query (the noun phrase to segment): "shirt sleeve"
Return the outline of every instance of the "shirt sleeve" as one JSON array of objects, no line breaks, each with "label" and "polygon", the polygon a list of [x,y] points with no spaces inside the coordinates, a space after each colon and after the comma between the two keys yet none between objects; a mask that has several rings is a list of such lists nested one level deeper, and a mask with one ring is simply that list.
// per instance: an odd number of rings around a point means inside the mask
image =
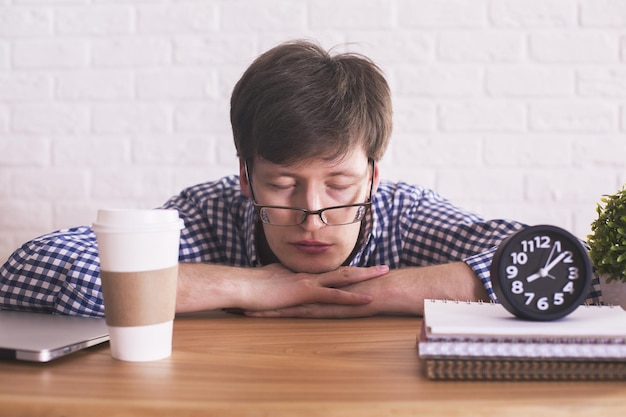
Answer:
[{"label": "shirt sleeve", "polygon": [[[459,261],[465,262],[474,272],[485,288],[491,300],[497,301],[490,278],[490,269],[493,256],[499,244],[510,235],[524,228],[525,224],[516,221],[499,219],[486,220],[454,205],[434,192],[425,190],[410,211],[410,215],[406,217],[405,224],[406,241],[404,249],[408,258],[420,258],[421,264],[430,264]],[[592,304],[600,304],[602,300],[598,277],[594,275],[586,302]]]},{"label": "shirt sleeve", "polygon": [[12,254],[4,265],[0,266],[0,308],[60,314],[100,317],[104,316],[99,273],[99,261],[95,235],[88,226],[62,230],[42,236],[26,243]]},{"label": "shirt sleeve", "polygon": [[471,268],[484,286],[490,298],[495,300],[489,273],[492,257],[498,245],[508,236],[525,227],[523,223],[506,220],[486,220],[475,214],[456,206],[432,190],[424,190],[413,196],[410,207],[402,216],[402,232],[404,236],[403,256],[410,265],[420,266],[463,261]]},{"label": "shirt sleeve", "polygon": [[[4,265],[0,266],[0,309],[7,309],[59,314],[99,317],[104,316],[104,305],[101,291],[100,266],[96,236],[90,227],[83,226],[75,228],[61,230],[41,236],[26,243],[12,254]],[[201,259],[202,254],[215,247],[213,233],[209,230],[205,215],[194,203],[183,198],[174,198],[163,208],[176,208],[185,222],[186,228],[181,236],[181,243],[179,257],[181,261]]]},{"label": "shirt sleeve", "polygon": [[[100,317],[104,316],[104,311],[100,280],[100,264],[96,236],[90,227],[84,226],[58,231],[33,239],[14,252],[0,269],[0,309],[19,310],[61,314]],[[182,232],[179,256],[179,261],[216,262],[227,264],[229,260],[224,254],[223,244],[219,238],[219,230],[215,230],[212,224],[223,224],[222,228],[232,228],[232,222],[219,222],[209,216],[217,217],[216,213],[227,212],[224,208],[204,207],[201,202],[220,204],[224,206],[228,204],[224,199],[214,198],[225,187],[221,182],[216,185],[210,183],[197,187],[196,194],[185,192],[167,202],[162,208],[176,208],[185,223],[185,228]]]},{"label": "shirt sleeve", "polygon": [[180,218],[184,221],[184,228],[181,232],[179,262],[207,262],[237,266],[243,265],[241,251],[237,245],[240,232],[238,228],[240,223],[237,218],[232,216],[231,212],[237,204],[229,193],[233,193],[233,187],[234,177],[228,177],[219,181],[201,184],[183,190],[180,194],[169,199],[161,208],[178,210]]}]

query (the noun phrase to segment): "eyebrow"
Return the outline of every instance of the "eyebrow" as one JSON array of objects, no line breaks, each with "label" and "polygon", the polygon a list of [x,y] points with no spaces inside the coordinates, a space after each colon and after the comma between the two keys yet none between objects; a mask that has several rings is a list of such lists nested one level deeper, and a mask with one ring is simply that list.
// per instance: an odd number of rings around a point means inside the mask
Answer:
[{"label": "eyebrow", "polygon": [[[334,171],[329,173],[326,177],[331,178],[343,177],[357,179],[362,178],[363,174],[344,170],[340,170],[338,171]],[[269,173],[269,176],[274,177],[284,177],[297,178],[302,177],[296,172],[290,172],[279,169]]]},{"label": "eyebrow", "polygon": [[[276,176],[299,177],[299,164],[291,165],[284,165],[276,164],[278,168],[274,170],[270,170],[270,175]],[[360,170],[356,169],[353,171],[351,167],[344,168],[340,167],[334,170],[329,173],[328,177],[337,177],[342,176],[356,179],[362,177],[362,174]],[[366,168],[366,173],[369,172],[370,164],[369,159]]]}]

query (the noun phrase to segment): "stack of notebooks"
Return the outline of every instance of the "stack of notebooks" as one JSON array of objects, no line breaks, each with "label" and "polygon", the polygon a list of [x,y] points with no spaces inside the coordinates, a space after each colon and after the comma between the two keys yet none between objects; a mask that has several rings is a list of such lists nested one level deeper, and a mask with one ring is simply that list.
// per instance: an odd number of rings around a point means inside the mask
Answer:
[{"label": "stack of notebooks", "polygon": [[527,321],[516,318],[500,304],[435,300],[425,300],[423,325],[417,340],[419,355],[425,364],[427,378],[438,380],[626,380],[626,312],[621,307],[605,306],[582,306],[562,319],[544,322]]}]

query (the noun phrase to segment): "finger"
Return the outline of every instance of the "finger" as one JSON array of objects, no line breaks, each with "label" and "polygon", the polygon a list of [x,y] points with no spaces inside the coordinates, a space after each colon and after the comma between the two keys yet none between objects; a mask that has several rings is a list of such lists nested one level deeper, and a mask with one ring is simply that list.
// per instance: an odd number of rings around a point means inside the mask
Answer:
[{"label": "finger", "polygon": [[377,265],[379,266],[365,267],[341,267],[337,269],[320,275],[319,280],[320,284],[329,287],[339,287],[363,281],[382,276],[389,272],[389,267],[386,265]]},{"label": "finger", "polygon": [[356,292],[351,292],[333,288],[320,288],[319,292],[313,300],[309,300],[309,302],[343,305],[357,305],[370,303],[373,299],[373,297],[369,295]]},{"label": "finger", "polygon": [[[254,311],[255,310],[249,311],[244,311],[244,315],[249,317],[264,318],[268,318],[291,317],[300,317],[298,316],[289,315],[289,309],[293,312],[301,307],[294,307],[296,308],[278,309],[274,310]],[[288,314],[284,316],[283,314]]]},{"label": "finger", "polygon": [[250,317],[265,318],[346,318],[370,316],[373,314],[362,306],[350,306],[319,304],[309,304],[281,309],[262,311],[245,311],[245,315]]}]

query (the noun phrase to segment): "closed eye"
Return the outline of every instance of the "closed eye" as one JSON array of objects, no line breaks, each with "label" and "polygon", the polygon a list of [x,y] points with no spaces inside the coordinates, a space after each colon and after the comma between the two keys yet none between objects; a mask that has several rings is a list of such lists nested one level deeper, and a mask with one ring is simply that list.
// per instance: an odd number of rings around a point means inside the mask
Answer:
[{"label": "closed eye", "polygon": [[268,187],[272,189],[282,191],[291,189],[295,187],[295,184],[285,184],[271,183],[267,183]]},{"label": "closed eye", "polygon": [[347,185],[339,184],[332,184],[328,185],[328,188],[333,189],[331,190],[342,191],[347,190],[354,186],[352,185],[354,184],[345,184]]}]

